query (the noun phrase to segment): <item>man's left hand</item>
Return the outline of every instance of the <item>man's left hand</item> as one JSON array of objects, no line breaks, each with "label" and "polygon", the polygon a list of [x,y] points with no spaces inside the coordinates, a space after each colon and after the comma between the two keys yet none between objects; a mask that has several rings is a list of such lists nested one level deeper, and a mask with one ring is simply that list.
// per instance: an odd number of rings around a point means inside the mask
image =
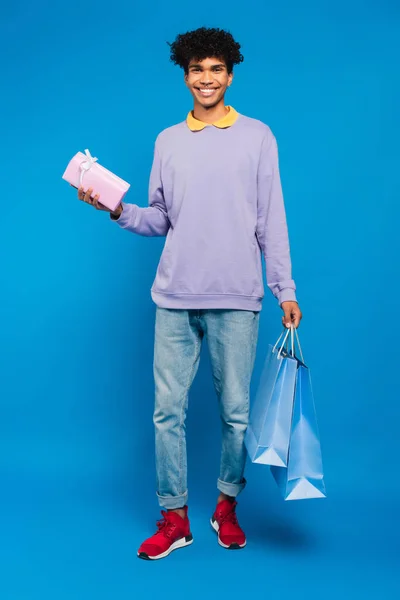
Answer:
[{"label": "man's left hand", "polygon": [[302,317],[302,313],[299,306],[297,302],[291,301],[284,301],[281,306],[284,313],[284,317],[283,315],[282,319],[283,326],[289,328],[292,324],[296,328],[298,328]]}]

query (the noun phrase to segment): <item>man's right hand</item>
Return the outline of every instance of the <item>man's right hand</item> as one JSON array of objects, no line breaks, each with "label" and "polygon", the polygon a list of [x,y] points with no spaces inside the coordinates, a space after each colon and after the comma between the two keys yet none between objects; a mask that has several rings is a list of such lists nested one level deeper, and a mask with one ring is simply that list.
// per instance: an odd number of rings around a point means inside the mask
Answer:
[{"label": "man's right hand", "polygon": [[98,194],[93,195],[93,188],[90,188],[85,192],[82,186],[78,188],[78,196],[79,200],[83,201],[88,204],[92,205],[97,210],[105,211],[110,213],[112,218],[115,219],[119,218],[123,210],[121,203],[113,212],[108,208],[99,202],[100,195]]}]

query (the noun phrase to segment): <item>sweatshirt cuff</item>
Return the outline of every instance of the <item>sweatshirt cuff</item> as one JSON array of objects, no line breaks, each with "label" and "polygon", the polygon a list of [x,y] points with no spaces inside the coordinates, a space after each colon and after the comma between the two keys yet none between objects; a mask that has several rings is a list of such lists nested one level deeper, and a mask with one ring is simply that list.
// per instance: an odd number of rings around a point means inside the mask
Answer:
[{"label": "sweatshirt cuff", "polygon": [[135,208],[134,205],[130,204],[129,205],[123,202],[121,204],[123,208],[123,210],[120,216],[116,219],[112,217],[111,212],[110,215],[110,219],[117,224],[122,227],[126,227],[132,220],[134,213]]},{"label": "sweatshirt cuff", "polygon": [[292,288],[283,288],[278,294],[278,301],[280,306],[281,306],[283,302],[290,301],[297,302],[296,294],[294,289]]}]

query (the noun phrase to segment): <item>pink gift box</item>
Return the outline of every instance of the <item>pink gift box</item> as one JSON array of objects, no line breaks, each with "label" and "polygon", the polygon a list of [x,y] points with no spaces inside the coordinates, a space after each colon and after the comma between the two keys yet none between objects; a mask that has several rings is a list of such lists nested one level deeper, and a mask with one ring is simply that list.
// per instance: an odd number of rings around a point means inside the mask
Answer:
[{"label": "pink gift box", "polygon": [[71,159],[62,177],[65,180],[76,188],[82,186],[86,192],[88,188],[93,188],[93,195],[100,194],[99,202],[112,211],[116,209],[128,191],[130,184],[120,178],[97,162],[97,158],[91,156],[89,150],[85,149],[85,154],[79,152]]}]

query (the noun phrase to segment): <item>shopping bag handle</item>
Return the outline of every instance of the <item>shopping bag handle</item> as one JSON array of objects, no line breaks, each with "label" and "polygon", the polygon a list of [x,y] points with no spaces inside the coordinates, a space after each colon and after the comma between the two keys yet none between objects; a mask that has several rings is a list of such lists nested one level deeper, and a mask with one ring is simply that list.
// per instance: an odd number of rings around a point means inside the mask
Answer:
[{"label": "shopping bag handle", "polygon": [[285,345],[290,331],[289,329],[284,329],[280,335],[273,348],[273,352],[275,352],[279,343],[281,342],[283,335],[284,337],[284,339],[279,351],[278,356],[280,355],[282,349]]},{"label": "shopping bag handle", "polygon": [[287,342],[290,333],[291,349],[289,353],[291,356],[295,357],[295,349],[294,345],[295,340],[295,336],[299,350],[301,359],[304,365],[304,359],[301,346],[297,329],[291,324],[290,328],[285,327],[283,331],[279,337],[273,349],[274,353],[283,336],[284,337],[283,342],[280,348],[278,353],[278,357],[280,357],[282,350]]}]

